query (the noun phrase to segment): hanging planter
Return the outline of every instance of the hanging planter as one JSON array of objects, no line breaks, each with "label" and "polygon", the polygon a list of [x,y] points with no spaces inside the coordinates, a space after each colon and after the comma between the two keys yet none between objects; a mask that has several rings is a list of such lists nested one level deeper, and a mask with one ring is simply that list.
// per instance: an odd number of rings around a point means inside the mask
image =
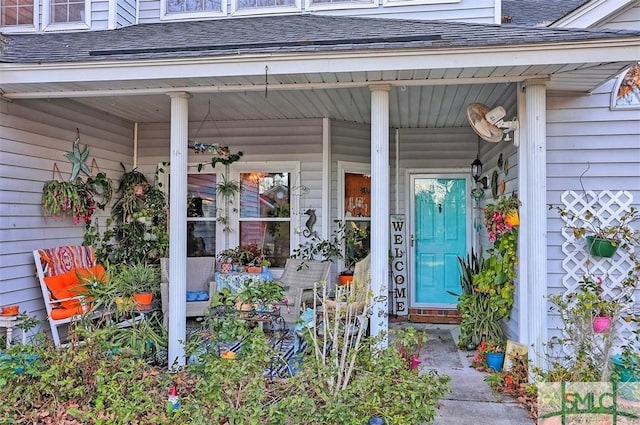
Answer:
[{"label": "hanging planter", "polygon": [[504,219],[506,224],[510,226],[510,227],[514,227],[519,226],[520,223],[518,210],[512,210],[506,214]]},{"label": "hanging planter", "polygon": [[611,258],[615,253],[617,251],[618,245],[617,243],[608,239],[599,238],[592,236],[586,236],[588,248],[591,254],[598,257]]},{"label": "hanging planter", "polygon": [[594,332],[599,333],[606,333],[610,331],[611,325],[611,317],[603,316],[595,316],[592,321],[592,325]]}]

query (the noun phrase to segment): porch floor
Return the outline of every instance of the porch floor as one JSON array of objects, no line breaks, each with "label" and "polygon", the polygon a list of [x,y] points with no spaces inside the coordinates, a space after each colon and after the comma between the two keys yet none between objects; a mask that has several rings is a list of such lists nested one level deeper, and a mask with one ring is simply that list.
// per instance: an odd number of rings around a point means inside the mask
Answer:
[{"label": "porch floor", "polygon": [[482,381],[486,374],[478,371],[470,366],[476,351],[460,351],[455,345],[459,332],[458,325],[442,324],[430,324],[402,322],[389,324],[391,329],[411,326],[421,330],[425,330],[429,336],[427,344],[421,355],[422,362],[421,366],[423,370],[434,369],[443,375],[451,376],[451,392],[445,395],[441,401],[437,414],[434,425],[479,425],[483,424],[502,425],[526,425],[535,424],[534,420],[528,417],[527,411],[512,398],[501,394],[493,394],[487,382]]}]

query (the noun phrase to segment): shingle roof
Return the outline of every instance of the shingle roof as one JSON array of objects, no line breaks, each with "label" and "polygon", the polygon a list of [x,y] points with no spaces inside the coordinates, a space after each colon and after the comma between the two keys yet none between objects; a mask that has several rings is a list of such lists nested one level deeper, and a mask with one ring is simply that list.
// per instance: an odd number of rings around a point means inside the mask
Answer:
[{"label": "shingle roof", "polygon": [[590,2],[587,0],[502,0],[502,6],[503,24],[508,25],[535,26],[547,25],[565,16],[584,4]]},{"label": "shingle roof", "polygon": [[640,34],[622,30],[605,30],[601,31],[510,27],[464,23],[307,15],[291,15],[180,22],[157,23],[131,26],[114,30],[81,32],[14,35],[4,35],[4,43],[0,43],[0,61],[12,63],[42,63],[191,57],[255,53],[346,51],[374,49],[427,48],[446,48],[508,45],[604,39]]}]

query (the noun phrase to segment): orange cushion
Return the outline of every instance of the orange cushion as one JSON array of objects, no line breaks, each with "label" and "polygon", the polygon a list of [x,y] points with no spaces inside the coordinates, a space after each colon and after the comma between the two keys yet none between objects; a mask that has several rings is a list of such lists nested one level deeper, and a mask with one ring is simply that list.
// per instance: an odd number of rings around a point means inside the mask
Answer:
[{"label": "orange cushion", "polygon": [[[76,269],[56,276],[45,277],[45,282],[53,297],[58,300],[63,299],[76,297],[87,293],[87,288],[83,285],[91,278],[95,278],[102,282],[106,282],[107,276],[104,268],[101,264],[86,269],[82,268]],[[74,309],[80,306],[79,300],[67,300],[60,303],[64,309]]]},{"label": "orange cushion", "polygon": [[75,315],[84,314],[82,307],[78,305],[73,308],[56,308],[51,311],[51,318],[55,320],[59,320],[64,319],[71,317]]},{"label": "orange cushion", "polygon": [[[54,298],[59,300],[69,298],[76,297],[81,293],[77,291],[80,286],[78,277],[75,271],[70,271],[59,275],[45,277],[45,282],[49,290]],[[78,300],[61,301],[62,307],[71,309],[80,305]]]}]

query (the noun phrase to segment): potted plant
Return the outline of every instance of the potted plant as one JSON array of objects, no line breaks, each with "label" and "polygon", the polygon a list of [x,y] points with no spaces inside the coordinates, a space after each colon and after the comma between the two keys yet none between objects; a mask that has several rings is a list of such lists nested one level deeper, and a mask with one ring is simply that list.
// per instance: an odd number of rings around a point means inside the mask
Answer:
[{"label": "potted plant", "polygon": [[487,341],[484,346],[483,349],[486,354],[486,361],[487,367],[491,368],[496,372],[501,372],[503,367],[505,355],[504,344],[502,341]]},{"label": "potted plant", "polygon": [[420,357],[421,351],[428,339],[428,336],[426,332],[418,330],[413,327],[407,327],[393,332],[393,337],[392,339],[400,354],[407,363],[407,367],[411,370],[417,370],[421,362]]},{"label": "potted plant", "polygon": [[595,256],[609,258],[613,256],[619,247],[628,248],[640,243],[640,231],[631,227],[631,223],[640,221],[640,215],[638,211],[635,207],[631,207],[623,212],[618,220],[613,224],[606,224],[605,218],[599,212],[592,209],[586,209],[583,214],[579,215],[573,212],[568,208],[550,204],[548,209],[556,211],[565,222],[564,227],[571,230],[575,239],[586,239],[588,248],[590,253]]},{"label": "potted plant", "polygon": [[222,269],[222,265],[226,263],[230,263],[236,266],[236,271],[240,272],[244,272],[244,267],[254,261],[256,255],[250,250],[241,246],[238,246],[234,248],[228,248],[220,252],[217,257],[220,263]]},{"label": "potted plant", "polygon": [[233,203],[236,196],[240,193],[242,188],[239,182],[234,180],[228,180],[223,173],[222,180],[216,186],[216,191],[221,197],[223,208],[219,211],[223,212],[219,216],[217,221],[223,226],[223,231],[228,232],[232,230],[230,226],[229,215],[229,208]]},{"label": "potted plant", "polygon": [[270,280],[260,280],[256,287],[256,297],[254,301],[257,307],[257,310],[272,311],[275,303],[283,302],[285,297],[285,292],[281,282]]},{"label": "potted plant", "polygon": [[307,241],[301,244],[293,250],[292,258],[297,258],[307,260],[313,260],[319,257],[324,261],[335,263],[340,259],[346,268],[339,274],[347,277],[342,280],[347,283],[353,279],[353,271],[356,263],[365,258],[369,251],[369,246],[368,242],[369,234],[369,228],[362,228],[352,221],[347,224],[339,220],[334,220],[337,226],[330,236],[326,239],[321,238],[317,233],[312,233]]},{"label": "potted plant", "polygon": [[116,283],[122,296],[126,298],[133,297],[137,304],[137,309],[146,309],[150,308],[154,295],[158,295],[160,288],[160,273],[158,268],[154,266],[149,266],[139,263],[131,265],[122,265],[117,268],[112,278]]},{"label": "potted plant", "polygon": [[117,191],[118,197],[112,207],[111,214],[106,221],[106,230],[101,230],[97,219],[88,224],[84,239],[84,244],[95,246],[97,261],[103,264],[109,262],[117,264],[156,263],[161,257],[165,257],[168,249],[167,212],[166,197],[160,188],[150,184],[144,174],[136,170],[126,171],[126,167],[122,164],[123,171]]}]

